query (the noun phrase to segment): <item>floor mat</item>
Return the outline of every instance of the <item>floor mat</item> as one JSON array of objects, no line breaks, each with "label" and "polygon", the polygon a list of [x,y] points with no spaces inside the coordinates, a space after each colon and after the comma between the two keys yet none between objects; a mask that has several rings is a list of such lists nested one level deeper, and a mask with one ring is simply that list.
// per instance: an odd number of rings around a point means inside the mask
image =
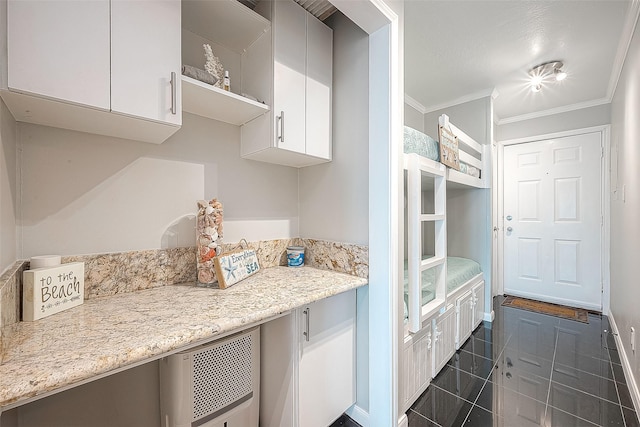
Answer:
[{"label": "floor mat", "polygon": [[584,323],[589,323],[587,310],[549,303],[511,296],[506,296],[501,305],[503,306],[517,308],[534,312],[558,317],[566,319],[578,321]]}]

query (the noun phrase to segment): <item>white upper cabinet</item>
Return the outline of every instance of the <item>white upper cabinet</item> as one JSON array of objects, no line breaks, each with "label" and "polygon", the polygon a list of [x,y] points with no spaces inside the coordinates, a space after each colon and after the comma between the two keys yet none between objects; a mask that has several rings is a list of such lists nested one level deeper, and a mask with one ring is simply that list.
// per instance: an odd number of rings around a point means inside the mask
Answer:
[{"label": "white upper cabinet", "polygon": [[[180,99],[180,0],[102,0],[80,1],[58,0],[7,0],[7,62],[6,75],[3,79],[0,94],[17,121],[21,121],[147,142],[161,143],[178,130],[181,122]],[[173,87],[171,83],[172,73],[176,73]]]},{"label": "white upper cabinet", "polygon": [[306,11],[293,1],[275,1],[272,25],[274,29],[273,44],[274,66],[274,98],[273,109],[276,120],[275,133],[275,145],[279,148],[299,153],[305,153],[305,99],[306,69]]},{"label": "white upper cabinet", "polygon": [[8,67],[8,86],[10,90],[76,103],[106,110],[110,109],[110,66],[109,51],[110,41],[109,0],[99,0],[83,2],[69,1],[61,1],[9,0],[7,5],[9,18],[7,23]]},{"label": "white upper cabinet", "polygon": [[[243,67],[243,85],[271,101],[272,111],[243,125],[241,131],[241,154],[244,158],[297,167],[301,167],[331,161],[331,102],[332,80],[332,53],[333,33],[331,29],[311,15],[292,0],[259,1],[256,11],[272,21],[270,46],[262,40],[248,48],[243,57],[243,64],[252,64],[252,67]],[[268,71],[255,72],[255,68]]]},{"label": "white upper cabinet", "polygon": [[181,0],[149,0],[143,1],[121,0],[111,0],[111,111],[177,125],[181,124],[180,80],[181,70]]}]

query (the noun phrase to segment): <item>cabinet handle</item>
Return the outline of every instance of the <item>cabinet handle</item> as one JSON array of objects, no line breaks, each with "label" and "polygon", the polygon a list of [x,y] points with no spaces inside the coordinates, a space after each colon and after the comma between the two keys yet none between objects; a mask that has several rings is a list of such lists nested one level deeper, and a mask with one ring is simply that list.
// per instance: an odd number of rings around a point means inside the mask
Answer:
[{"label": "cabinet handle", "polygon": [[307,343],[310,339],[310,332],[309,334],[310,326],[310,308],[306,308],[303,312],[305,316],[305,329],[303,333],[304,336]]},{"label": "cabinet handle", "polygon": [[171,72],[171,113],[175,115],[177,114],[177,91],[176,72]]},{"label": "cabinet handle", "polygon": [[279,142],[284,142],[284,111],[281,111],[281,115],[276,118],[278,119],[280,126],[280,134],[277,138]]}]

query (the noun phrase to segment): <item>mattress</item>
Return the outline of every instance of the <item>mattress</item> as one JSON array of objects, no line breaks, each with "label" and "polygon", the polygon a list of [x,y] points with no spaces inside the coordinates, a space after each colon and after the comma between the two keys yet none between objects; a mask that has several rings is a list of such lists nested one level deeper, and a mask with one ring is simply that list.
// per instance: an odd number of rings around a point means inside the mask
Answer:
[{"label": "mattress", "polygon": [[404,125],[404,153],[415,153],[423,157],[425,157],[435,161],[439,161],[439,145],[437,141],[424,133],[410,127]]},{"label": "mattress", "polygon": [[[404,126],[404,140],[403,147],[404,153],[408,154],[413,153],[417,154],[435,161],[439,161],[439,142],[422,132],[408,126]],[[460,172],[472,176],[480,179],[481,173],[480,169],[460,161]]]},{"label": "mattress", "polygon": [[[446,284],[447,294],[450,294],[476,276],[482,272],[480,265],[476,262],[467,258],[455,257],[447,257],[447,265]],[[435,299],[435,268],[423,271],[421,288],[422,294],[422,304],[424,305]],[[404,276],[404,318],[408,320],[408,264],[405,259]]]}]

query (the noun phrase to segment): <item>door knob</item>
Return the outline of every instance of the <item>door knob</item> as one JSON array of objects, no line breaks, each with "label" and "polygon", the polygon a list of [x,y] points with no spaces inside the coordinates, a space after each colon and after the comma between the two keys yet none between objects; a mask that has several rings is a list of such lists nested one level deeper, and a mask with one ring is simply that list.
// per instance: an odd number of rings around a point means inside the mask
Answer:
[{"label": "door knob", "polygon": [[513,228],[511,227],[507,227],[507,232],[512,232],[513,230]]},{"label": "door knob", "polygon": [[509,215],[505,218],[509,221],[510,221],[514,218],[510,215]]}]

